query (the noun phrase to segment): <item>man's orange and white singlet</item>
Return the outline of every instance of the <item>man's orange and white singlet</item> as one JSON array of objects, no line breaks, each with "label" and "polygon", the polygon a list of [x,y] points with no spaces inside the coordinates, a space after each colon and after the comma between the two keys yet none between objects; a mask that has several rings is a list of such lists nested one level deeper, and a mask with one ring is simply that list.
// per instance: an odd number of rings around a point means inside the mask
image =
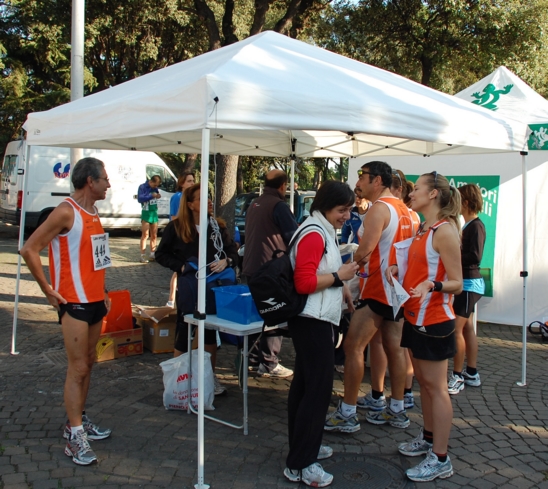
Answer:
[{"label": "man's orange and white singlet", "polygon": [[74,223],[68,233],[56,236],[49,245],[49,258],[50,276],[53,289],[69,302],[78,303],[89,303],[104,300],[105,270],[95,270],[92,242],[92,236],[104,234],[96,208],[94,214],[89,213],[81,207],[71,198],[64,200],[73,207],[74,215]]},{"label": "man's orange and white singlet", "polygon": [[411,209],[410,208],[410,213],[414,226],[415,232],[418,231],[419,228],[421,223],[419,214],[415,211]]},{"label": "man's orange and white singlet", "polygon": [[384,271],[392,264],[396,263],[396,253],[393,244],[412,237],[416,231],[408,207],[399,199],[392,196],[386,196],[378,199],[373,205],[385,204],[388,208],[390,212],[390,220],[388,226],[382,231],[381,238],[371,254],[370,260],[368,264],[368,272],[370,276],[367,279],[361,293],[361,299],[372,299],[387,305],[389,304],[390,286],[384,277]]},{"label": "man's orange and white singlet", "polygon": [[[408,268],[404,278],[403,287],[409,294],[410,288],[415,287],[425,280],[436,281],[447,281],[447,274],[438,252],[433,249],[433,238],[435,230],[445,224],[449,224],[448,220],[442,220],[433,225],[423,234],[418,233],[410,246],[408,252]],[[423,303],[419,305],[419,298],[409,298],[404,305],[404,315],[407,321],[416,326],[425,326],[442,323],[455,318],[453,307],[453,294],[438,292],[428,293]]]}]

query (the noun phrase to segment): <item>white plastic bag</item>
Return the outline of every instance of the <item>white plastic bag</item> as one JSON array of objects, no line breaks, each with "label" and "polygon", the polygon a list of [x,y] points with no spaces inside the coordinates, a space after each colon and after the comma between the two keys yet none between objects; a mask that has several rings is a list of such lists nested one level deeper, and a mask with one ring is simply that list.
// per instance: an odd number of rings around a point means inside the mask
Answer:
[{"label": "white plastic bag", "polygon": [[[164,392],[163,399],[164,406],[166,410],[188,410],[189,353],[184,354],[160,363],[163,373]],[[214,410],[213,402],[214,398],[214,385],[213,372],[210,359],[210,354],[204,351],[204,410]],[[192,401],[192,405],[196,410],[198,406],[198,350],[192,350],[192,365],[191,386],[190,393]]]}]

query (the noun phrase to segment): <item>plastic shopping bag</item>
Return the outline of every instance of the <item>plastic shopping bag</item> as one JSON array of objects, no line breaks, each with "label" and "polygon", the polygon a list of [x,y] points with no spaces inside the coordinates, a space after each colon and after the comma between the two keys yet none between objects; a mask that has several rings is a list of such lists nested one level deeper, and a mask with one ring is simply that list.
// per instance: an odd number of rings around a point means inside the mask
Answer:
[{"label": "plastic shopping bag", "polygon": [[[187,410],[188,406],[189,360],[189,353],[184,354],[160,363],[163,373],[164,390],[163,401],[166,410]],[[214,410],[213,402],[214,398],[214,383],[213,372],[210,359],[210,354],[204,351],[204,410]],[[198,406],[198,350],[192,350],[192,374],[190,375],[191,385],[190,394],[192,401],[192,405],[196,410]]]}]

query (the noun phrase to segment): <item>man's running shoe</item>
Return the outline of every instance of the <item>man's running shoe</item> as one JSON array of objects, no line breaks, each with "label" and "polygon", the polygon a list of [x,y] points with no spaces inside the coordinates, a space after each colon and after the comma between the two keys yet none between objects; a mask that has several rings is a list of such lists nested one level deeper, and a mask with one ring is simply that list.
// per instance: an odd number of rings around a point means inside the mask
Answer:
[{"label": "man's running shoe", "polygon": [[413,457],[423,455],[428,453],[432,448],[432,444],[424,440],[423,429],[421,427],[419,434],[413,439],[410,442],[406,442],[399,444],[398,449],[400,453],[406,456]]},{"label": "man's running shoe", "polygon": [[214,395],[217,396],[225,395],[227,393],[227,389],[220,383],[216,375],[214,373]]},{"label": "man's running shoe", "polygon": [[68,440],[65,449],[65,454],[70,457],[72,457],[73,462],[79,465],[89,465],[97,461],[97,458],[90,446],[86,435],[83,430],[78,430],[77,433]]},{"label": "man's running shoe", "polygon": [[348,417],[343,416],[342,412],[340,410],[340,404],[338,409],[331,413],[327,415],[324,427],[324,431],[338,431],[346,433],[351,433],[359,431],[361,429],[357,414],[352,415]]},{"label": "man's running shoe", "polygon": [[471,386],[477,387],[481,386],[481,382],[479,373],[474,374],[476,375],[471,375],[469,374],[465,371],[463,371],[462,374],[464,381],[465,384]]},{"label": "man's running shoe", "polygon": [[464,378],[460,376],[455,374],[451,374],[451,375],[448,382],[448,391],[450,395],[455,395],[457,394],[464,389],[465,385],[464,382]]},{"label": "man's running shoe", "polygon": [[293,375],[293,370],[289,369],[280,364],[276,365],[276,367],[269,371],[267,367],[263,364],[260,364],[257,372],[257,376],[261,377],[282,378],[286,378]]},{"label": "man's running shoe", "polygon": [[[83,428],[88,440],[101,440],[107,438],[111,435],[112,431],[111,429],[102,429],[97,425],[91,422],[91,421],[87,415],[83,415],[82,418]],[[65,439],[69,440],[71,436],[71,429],[70,422],[67,420],[64,430],[63,435]]]},{"label": "man's running shoe", "polygon": [[407,392],[409,393],[404,393],[404,407],[406,410],[414,408],[415,403],[414,400],[414,396],[413,392]]},{"label": "man's running shoe", "polygon": [[368,412],[366,416],[366,420],[370,423],[378,425],[387,424],[387,423],[394,427],[401,428],[406,428],[409,426],[410,422],[405,410],[405,409],[398,413],[394,413],[388,405],[383,411],[375,412]]},{"label": "man's running shoe", "polygon": [[428,452],[426,457],[421,463],[414,467],[407,470],[406,473],[407,477],[413,481],[420,482],[424,482],[431,481],[437,478],[447,478],[453,475],[453,470],[449,455],[444,463],[438,461],[438,457],[430,450]]},{"label": "man's running shoe", "polygon": [[333,455],[333,449],[330,447],[326,445],[321,445],[319,451],[317,458],[319,460],[321,460],[329,458]]},{"label": "man's running shoe", "polygon": [[367,392],[366,396],[358,397],[357,402],[357,407],[361,409],[367,409],[373,411],[381,411],[386,408],[387,405],[385,395],[382,396],[378,399],[374,399],[371,392]]},{"label": "man's running shoe", "polygon": [[325,487],[331,484],[333,480],[333,475],[325,472],[319,463],[314,463],[309,466],[301,470],[293,470],[286,467],[284,471],[284,476],[289,480],[293,482],[302,482],[307,485],[313,487]]}]

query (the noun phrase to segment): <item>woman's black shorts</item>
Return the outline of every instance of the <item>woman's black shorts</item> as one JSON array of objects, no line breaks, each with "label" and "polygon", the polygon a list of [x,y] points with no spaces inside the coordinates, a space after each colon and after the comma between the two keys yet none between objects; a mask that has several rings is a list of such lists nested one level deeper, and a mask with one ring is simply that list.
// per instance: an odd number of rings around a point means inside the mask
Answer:
[{"label": "woman's black shorts", "polygon": [[455,320],[452,320],[437,324],[426,326],[414,326],[405,319],[402,334],[401,347],[410,349],[414,358],[432,361],[440,361],[454,357],[456,350],[455,337],[454,333],[455,329]]},{"label": "woman's black shorts", "polygon": [[454,296],[453,308],[456,315],[461,317],[468,318],[474,311],[474,307],[477,302],[481,299],[482,295],[474,292],[463,291],[461,294]]}]

